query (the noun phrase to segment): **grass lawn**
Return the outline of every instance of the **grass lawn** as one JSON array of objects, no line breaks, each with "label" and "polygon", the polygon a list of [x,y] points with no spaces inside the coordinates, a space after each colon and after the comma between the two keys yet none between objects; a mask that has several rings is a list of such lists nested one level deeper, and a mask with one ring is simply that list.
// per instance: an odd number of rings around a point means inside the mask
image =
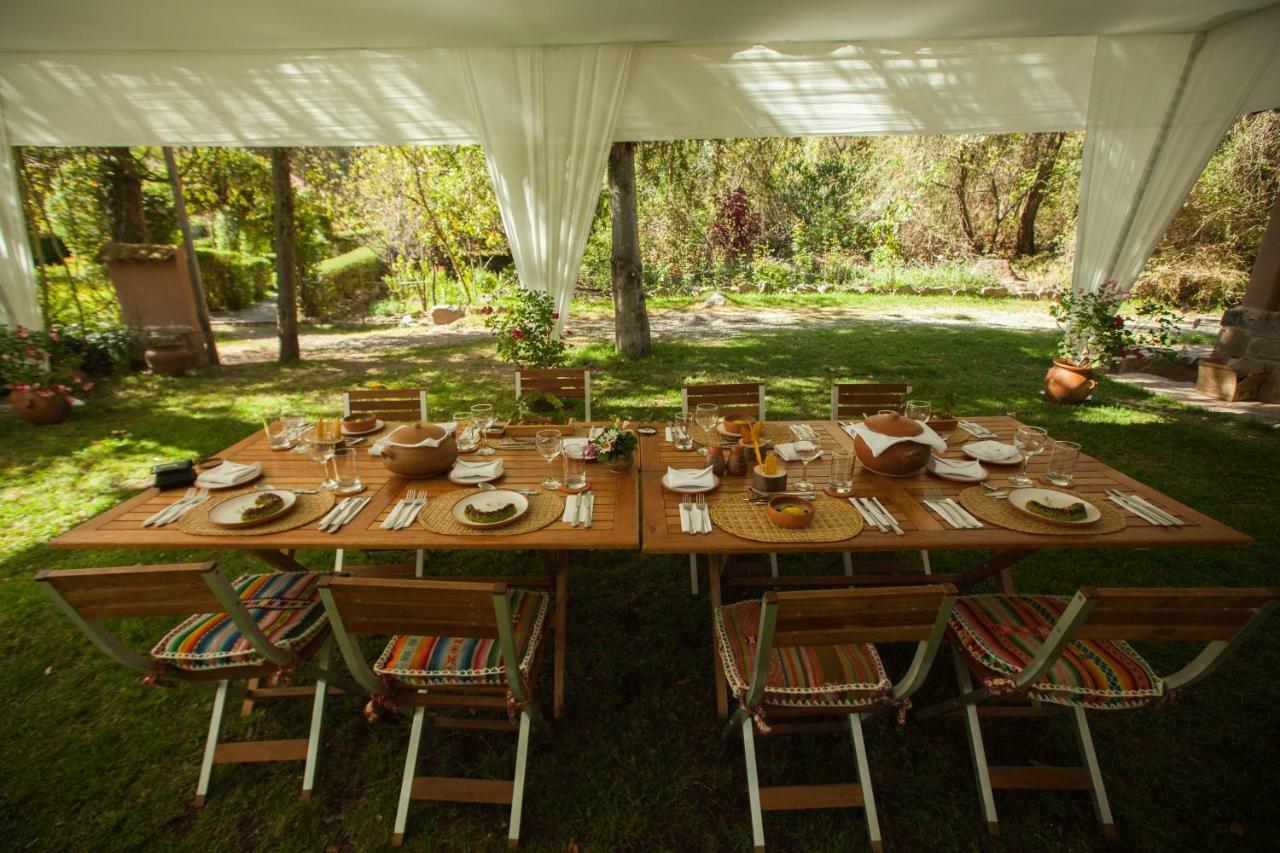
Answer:
[{"label": "grass lawn", "polygon": [[[428,385],[434,413],[509,396],[509,378],[485,341],[447,347],[384,349],[288,368],[253,364],[179,380],[137,375],[118,381],[62,425],[35,430],[13,416],[0,419],[0,838],[7,849],[90,848],[348,850],[387,845],[409,727],[403,719],[366,724],[355,698],[339,698],[330,706],[316,798],[299,801],[301,764],[218,767],[207,807],[190,807],[212,691],[148,688],[90,648],[30,580],[42,568],[218,558],[232,575],[259,565],[229,552],[50,552],[41,543],[141,488],[154,461],[207,455],[246,435],[285,404],[336,412],[338,390],[375,379],[402,386]],[[1280,547],[1280,431],[1201,412],[1104,380],[1095,406],[1047,408],[1036,394],[1053,345],[1049,333],[858,322],[850,325],[710,339],[667,338],[641,364],[616,361],[606,343],[588,342],[575,356],[597,370],[595,410],[603,415],[659,416],[676,407],[681,380],[766,379],[773,417],[825,416],[832,379],[911,380],[925,399],[953,394],[965,415],[1012,412],[1258,539],[1250,549],[1042,552],[1018,566],[1018,585],[1024,590],[1069,593],[1082,584],[1275,585]],[[684,560],[627,553],[583,553],[572,556],[567,717],[533,741],[522,839],[528,850],[746,850],[750,839],[740,740],[722,740],[713,705],[709,615],[705,597],[691,597]],[[1274,620],[1217,674],[1164,710],[1093,715],[1093,726],[1121,835],[1111,849],[1271,849],[1280,811],[1269,792],[1279,788],[1280,620]],[[1087,796],[1058,793],[1001,794],[1002,836],[993,842],[981,833],[977,797],[959,722],[869,726],[870,759],[889,849],[1087,850],[1100,846]],[[411,849],[502,849],[506,812],[499,807],[415,804],[405,845]],[[853,781],[852,754],[847,739],[758,739],[763,782]],[[816,851],[866,849],[861,811],[769,813],[765,833],[774,849]],[[515,739],[448,732],[424,745],[420,774],[509,775]],[[1075,759],[1067,723],[1009,722],[986,726],[993,763],[1059,763]],[[276,702],[228,725],[230,737],[299,737],[305,732],[309,701]],[[536,554],[432,554],[434,573],[538,571]],[[940,661],[916,704],[921,705],[955,691],[949,668]],[[140,647],[160,636],[172,619],[131,625],[127,638]],[[1188,646],[1157,646],[1150,657],[1167,672],[1188,658]],[[838,557],[784,558],[784,570],[837,570]],[[972,554],[934,555],[946,570],[977,558]],[[304,551],[304,563],[323,571],[332,555]]]}]

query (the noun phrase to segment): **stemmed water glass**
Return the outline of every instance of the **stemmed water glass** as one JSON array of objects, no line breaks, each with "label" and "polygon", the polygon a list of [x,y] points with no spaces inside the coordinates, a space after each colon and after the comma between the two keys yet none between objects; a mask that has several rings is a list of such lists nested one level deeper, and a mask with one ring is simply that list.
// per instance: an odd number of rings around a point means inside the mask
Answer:
[{"label": "stemmed water glass", "polygon": [[923,423],[928,421],[931,415],[931,405],[928,401],[910,400],[905,405],[904,413],[906,417]]},{"label": "stemmed water glass", "polygon": [[695,421],[702,430],[704,435],[703,447],[699,448],[699,454],[705,456],[709,455],[710,435],[710,430],[720,422],[720,413],[718,404],[703,403],[697,405],[695,411]]},{"label": "stemmed water glass", "polygon": [[309,455],[311,459],[321,465],[324,478],[320,484],[322,488],[331,490],[337,488],[338,484],[337,480],[330,476],[328,463],[333,457],[335,448],[339,440],[336,431],[321,430],[318,424],[309,428],[305,434],[305,450]]},{"label": "stemmed water glass", "polygon": [[1010,484],[1020,488],[1034,486],[1034,482],[1026,475],[1027,465],[1031,457],[1044,451],[1048,443],[1047,431],[1042,428],[1027,426],[1022,426],[1017,429],[1013,443],[1015,447],[1019,452],[1023,461],[1021,473],[1009,479]]},{"label": "stemmed water glass", "polygon": [[817,442],[806,440],[798,440],[793,443],[792,447],[797,459],[802,462],[802,479],[794,485],[796,489],[802,491],[811,491],[815,488],[807,478],[807,467],[810,462],[817,458],[821,449]]},{"label": "stemmed water glass", "polygon": [[487,432],[494,422],[494,405],[481,403],[471,406],[472,427],[478,431],[481,447],[476,451],[477,455],[484,456],[493,455],[496,451],[487,444]]},{"label": "stemmed water glass", "polygon": [[547,477],[542,483],[543,488],[549,492],[559,488],[561,482],[553,477],[552,462],[562,453],[562,434],[560,430],[552,429],[545,429],[537,432],[535,436],[535,442],[538,452],[546,461],[548,465],[548,472]]},{"label": "stemmed water glass", "polygon": [[306,415],[285,413],[281,415],[281,419],[284,433],[292,445],[291,452],[300,454],[308,451],[301,441],[307,425]]}]

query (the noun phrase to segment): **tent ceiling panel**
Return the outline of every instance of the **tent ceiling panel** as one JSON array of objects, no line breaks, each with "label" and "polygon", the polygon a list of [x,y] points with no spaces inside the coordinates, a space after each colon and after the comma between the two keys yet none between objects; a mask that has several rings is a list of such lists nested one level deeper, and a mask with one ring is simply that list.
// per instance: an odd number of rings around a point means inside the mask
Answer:
[{"label": "tent ceiling panel", "polygon": [[1274,0],[878,0],[644,0],[470,0],[466,3],[420,0],[186,0],[5,0],[0,50],[222,50],[534,45],[633,42],[752,42],[1013,37],[1022,36],[1188,32],[1207,30],[1234,16],[1270,5]]}]

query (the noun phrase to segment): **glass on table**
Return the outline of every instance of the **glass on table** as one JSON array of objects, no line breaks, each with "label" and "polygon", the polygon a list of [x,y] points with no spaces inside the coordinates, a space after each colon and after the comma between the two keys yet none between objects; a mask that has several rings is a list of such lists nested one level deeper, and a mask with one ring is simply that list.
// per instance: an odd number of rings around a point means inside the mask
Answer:
[{"label": "glass on table", "polygon": [[854,458],[852,453],[846,450],[835,450],[831,455],[831,464],[828,487],[831,492],[840,495],[851,495],[853,491]]},{"label": "glass on table", "polygon": [[547,463],[547,476],[542,483],[543,488],[548,491],[558,489],[561,482],[555,478],[552,471],[552,463],[562,453],[562,434],[560,430],[552,429],[544,429],[537,432],[535,436],[535,445],[539,453]]},{"label": "glass on table", "polygon": [[357,460],[358,455],[356,449],[348,447],[334,447],[331,455],[336,483],[335,493],[345,495],[356,494],[363,490],[363,485],[360,479]]},{"label": "glass on table", "polygon": [[677,450],[686,451],[691,450],[694,445],[692,430],[695,424],[692,416],[686,412],[676,412],[673,416],[669,424],[672,442]]},{"label": "glass on table", "polygon": [[587,485],[587,464],[585,456],[585,443],[576,443],[566,445],[562,443],[562,454],[564,477],[563,484],[566,490],[576,492],[585,489]]},{"label": "glass on table", "polygon": [[304,447],[311,459],[321,465],[323,478],[320,487],[327,489],[335,489],[337,485],[337,480],[330,476],[328,463],[332,459],[337,442],[336,438],[332,438],[321,428],[321,424],[317,424],[310,427],[303,435]]},{"label": "glass on table", "polygon": [[273,450],[284,450],[292,447],[295,439],[289,426],[283,417],[266,422],[266,431],[269,448]]},{"label": "glass on table", "polygon": [[921,422],[927,422],[931,416],[931,405],[929,402],[920,400],[911,400],[906,402],[905,406],[904,413],[907,418]]},{"label": "glass on table", "polygon": [[302,414],[291,413],[287,410],[280,417],[282,428],[289,442],[292,446],[292,453],[303,453],[307,452],[302,442],[302,438],[307,426],[307,417]]},{"label": "glass on table", "polygon": [[1030,458],[1044,451],[1049,440],[1045,429],[1031,426],[1021,426],[1016,431],[1013,444],[1018,451],[1022,458],[1022,469],[1019,475],[1009,478],[1009,484],[1021,488],[1033,486],[1034,482],[1027,475],[1027,466]]},{"label": "glass on table", "polygon": [[1080,444],[1075,442],[1054,440],[1051,445],[1047,468],[1044,479],[1051,484],[1065,488],[1071,488],[1073,484],[1074,470],[1078,460],[1081,448]]},{"label": "glass on table", "polygon": [[493,425],[495,418],[493,404],[476,404],[470,408],[473,427],[478,434],[480,447],[475,453],[482,456],[493,455],[496,451],[487,444],[487,431]]},{"label": "glass on table", "polygon": [[467,453],[475,451],[480,444],[470,412],[454,412],[451,417],[455,425],[455,432],[456,442],[459,453]]},{"label": "glass on table", "polygon": [[794,485],[796,489],[802,491],[812,491],[814,487],[807,477],[807,465],[816,458],[822,450],[817,442],[806,440],[793,441],[792,447],[797,459],[802,462],[802,479]]},{"label": "glass on table", "polygon": [[699,448],[699,454],[704,456],[708,455],[708,447],[711,443],[710,432],[721,420],[719,407],[717,404],[703,403],[696,406],[694,414],[695,421],[702,431],[704,439],[703,447]]}]

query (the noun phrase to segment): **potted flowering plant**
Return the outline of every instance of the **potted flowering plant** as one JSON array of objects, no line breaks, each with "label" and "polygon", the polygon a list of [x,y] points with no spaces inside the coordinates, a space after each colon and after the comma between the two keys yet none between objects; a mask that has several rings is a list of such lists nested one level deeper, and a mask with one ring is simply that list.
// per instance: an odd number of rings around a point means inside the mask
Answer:
[{"label": "potted flowering plant", "polygon": [[18,326],[12,329],[0,328],[0,376],[10,390],[9,400],[16,412],[33,424],[43,425],[59,423],[66,418],[74,401],[73,390],[88,391],[94,386],[79,370],[80,357],[70,342],[56,330],[40,331]]},{"label": "potted flowering plant", "polygon": [[1172,343],[1176,336],[1178,315],[1165,307],[1149,302],[1139,305],[1132,320],[1118,313],[1125,296],[1115,281],[1106,281],[1096,292],[1078,293],[1068,289],[1059,292],[1049,310],[1063,332],[1058,345],[1058,356],[1045,376],[1044,388],[1047,398],[1059,403],[1072,404],[1082,402],[1097,384],[1092,371],[1112,369],[1126,356],[1140,354],[1141,348]]},{"label": "potted flowering plant", "polygon": [[504,300],[500,308],[487,307],[482,309],[485,326],[495,335],[497,355],[520,369],[562,367],[567,359],[567,347],[562,336],[555,336],[555,325],[559,318],[554,302],[548,294],[521,288]]},{"label": "potted flowering plant", "polygon": [[587,444],[587,456],[607,464],[611,471],[623,472],[631,467],[638,440],[635,433],[625,428],[620,420],[605,428]]}]

